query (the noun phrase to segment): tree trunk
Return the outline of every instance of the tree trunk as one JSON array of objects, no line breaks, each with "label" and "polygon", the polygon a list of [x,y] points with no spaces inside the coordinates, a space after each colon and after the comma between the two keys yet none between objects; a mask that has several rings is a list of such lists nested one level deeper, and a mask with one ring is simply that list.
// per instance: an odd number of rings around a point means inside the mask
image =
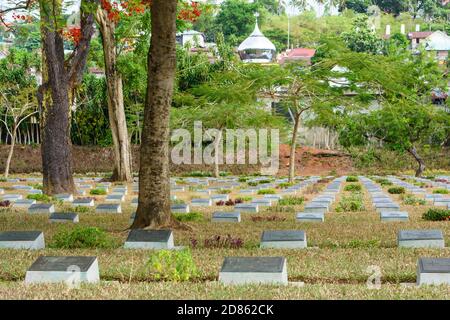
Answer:
[{"label": "tree trunk", "polygon": [[11,143],[8,156],[6,162],[5,167],[4,178],[7,179],[9,175],[10,165],[12,158],[15,145],[15,141],[17,129],[15,126],[13,129],[11,140]]},{"label": "tree trunk", "polygon": [[418,153],[415,147],[413,146],[412,148],[407,151],[415,158],[415,159],[418,163],[418,167],[415,174],[416,177],[420,177],[424,171],[425,169],[425,164],[423,160]]},{"label": "tree trunk", "polygon": [[108,105],[109,121],[112,133],[114,147],[115,163],[112,179],[114,181],[132,181],[131,152],[124,107],[122,78],[118,70],[117,63],[116,43],[114,34],[115,30],[114,22],[108,19],[108,13],[99,6],[96,14],[96,18],[102,37],[103,48],[107,89],[108,95]]},{"label": "tree trunk", "polygon": [[93,26],[94,21],[92,13],[84,12],[84,4],[93,4],[95,0],[82,0],[80,15],[81,27],[81,37],[69,61],[65,61],[63,39],[61,30],[63,26],[59,25],[62,12],[62,0],[49,1],[39,0],[40,9],[42,41],[43,55],[43,82],[38,91],[38,98],[39,104],[43,111],[42,116],[42,141],[41,148],[43,171],[43,192],[49,195],[61,193],[73,193],[75,189],[72,173],[72,156],[70,136],[70,97],[76,85],[80,82],[90,46],[90,40],[94,31]]},{"label": "tree trunk", "polygon": [[177,0],[154,0],[152,4],[151,17],[151,26],[152,34],[150,48],[148,56],[148,80],[147,93],[144,112],[144,122],[140,155],[139,190],[139,202],[136,217],[131,227],[133,229],[149,227],[162,227],[171,223],[170,199],[169,144],[169,118],[174,86],[176,62],[176,44],[175,40],[176,32]]},{"label": "tree trunk", "polygon": [[220,161],[219,156],[220,156],[219,152],[219,148],[220,144],[222,141],[222,130],[219,129],[218,134],[219,135],[215,137],[214,144],[214,176],[215,178],[219,178],[220,177],[219,162]]},{"label": "tree trunk", "polygon": [[291,143],[290,148],[289,170],[289,181],[290,183],[294,182],[295,172],[295,163],[296,147],[296,143],[298,132],[301,115],[301,113],[296,113],[294,117],[294,126],[293,130]]}]

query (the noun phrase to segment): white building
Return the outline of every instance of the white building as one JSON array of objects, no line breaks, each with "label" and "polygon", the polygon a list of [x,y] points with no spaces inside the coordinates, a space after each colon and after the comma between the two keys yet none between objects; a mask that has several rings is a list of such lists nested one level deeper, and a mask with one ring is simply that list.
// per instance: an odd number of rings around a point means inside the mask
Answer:
[{"label": "white building", "polygon": [[272,62],[275,58],[276,54],[276,47],[269,39],[265,37],[259,29],[257,21],[256,23],[254,31],[239,45],[238,50],[241,60],[246,63],[268,63]]}]

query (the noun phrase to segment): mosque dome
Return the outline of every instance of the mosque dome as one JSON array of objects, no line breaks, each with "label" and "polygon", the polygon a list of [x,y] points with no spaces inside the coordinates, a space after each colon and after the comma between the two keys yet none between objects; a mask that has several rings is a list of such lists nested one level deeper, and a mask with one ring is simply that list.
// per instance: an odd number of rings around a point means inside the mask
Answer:
[{"label": "mosque dome", "polygon": [[256,22],[255,28],[248,38],[247,38],[239,45],[238,50],[240,57],[243,62],[254,63],[268,63],[272,61],[275,57],[276,49],[275,45],[267,38],[263,35],[258,26],[258,22]]}]

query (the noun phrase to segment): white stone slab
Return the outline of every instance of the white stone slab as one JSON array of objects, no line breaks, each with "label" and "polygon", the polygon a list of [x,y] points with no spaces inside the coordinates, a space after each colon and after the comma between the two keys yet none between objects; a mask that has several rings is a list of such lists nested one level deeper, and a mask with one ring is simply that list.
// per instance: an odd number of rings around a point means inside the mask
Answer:
[{"label": "white stone slab", "polygon": [[276,230],[272,231],[265,231],[262,233],[260,245],[261,248],[287,248],[291,249],[306,248],[307,244],[306,235],[304,231],[298,230]]},{"label": "white stone slab", "polygon": [[324,220],[325,216],[323,212],[310,212],[308,213],[302,212],[298,213],[297,212],[296,219],[299,222],[324,222]]},{"label": "white stone slab", "polygon": [[284,285],[288,284],[287,265],[285,257],[226,257],[219,273],[219,281],[227,285],[259,284],[280,284]]},{"label": "white stone slab", "polygon": [[5,232],[0,232],[0,248],[17,249],[22,249],[37,250],[45,248],[45,243],[44,236],[43,232],[39,231],[7,231]]},{"label": "white stone slab", "polygon": [[450,285],[450,258],[419,258],[417,265],[417,280],[416,278],[417,285],[444,285],[442,284]]},{"label": "white stone slab", "polygon": [[96,257],[77,257],[73,256],[57,257],[41,256],[33,263],[26,273],[25,282],[26,284],[47,283],[59,283],[64,282],[68,284],[76,284],[84,282],[89,283],[98,283],[100,279],[99,274],[98,261]]},{"label": "white stone slab", "polygon": [[125,243],[124,246],[125,249],[173,249],[174,245],[173,232],[170,230],[131,230]]},{"label": "white stone slab", "polygon": [[445,248],[445,243],[442,231],[440,230],[400,230],[397,237],[398,245],[399,247],[416,248]]}]

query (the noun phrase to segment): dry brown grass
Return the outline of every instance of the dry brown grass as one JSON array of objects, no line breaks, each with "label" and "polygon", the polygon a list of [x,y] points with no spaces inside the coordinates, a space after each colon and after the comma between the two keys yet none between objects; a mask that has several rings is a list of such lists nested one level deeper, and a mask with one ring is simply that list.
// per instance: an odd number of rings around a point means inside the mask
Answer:
[{"label": "dry brown grass", "polygon": [[[399,196],[392,196],[410,216],[410,222],[381,223],[378,215],[369,203],[369,197],[365,192],[364,199],[367,210],[360,212],[344,213],[329,212],[325,218],[325,223],[299,223],[295,221],[295,212],[276,212],[276,216],[285,217],[286,221],[263,221],[253,222],[249,213],[242,213],[242,223],[211,223],[211,215],[216,210],[233,210],[230,206],[193,209],[204,214],[204,221],[187,223],[193,227],[193,231],[175,231],[175,245],[190,246],[190,237],[199,240],[200,246],[192,250],[193,258],[201,274],[194,281],[185,283],[151,282],[146,265],[150,252],[141,250],[109,249],[60,250],[48,248],[40,251],[10,250],[0,250],[0,299],[54,299],[58,298],[69,299],[124,299],[128,298],[149,299],[203,299],[207,298],[216,299],[370,299],[450,298],[449,287],[406,288],[400,284],[406,282],[415,282],[417,261],[420,256],[441,257],[450,257],[450,249],[398,249],[396,242],[396,236],[399,229],[441,229],[450,245],[450,222],[431,222],[422,220],[421,215],[430,206],[403,206]],[[59,286],[40,286],[36,288],[23,285],[23,280],[27,269],[39,255],[96,255],[99,260],[102,283],[97,286],[83,286],[79,289],[70,290]],[[225,287],[216,282],[219,270],[225,256],[286,256],[288,263],[289,281],[305,281],[305,287],[250,286],[236,287]],[[28,215],[24,210],[0,210],[0,230],[44,230],[46,242],[50,243],[60,225],[49,223],[46,215]],[[301,229],[307,232],[309,249],[300,250],[258,249],[259,241],[262,230]],[[98,227],[107,231],[122,243],[126,239],[129,218],[134,209],[129,205],[123,205],[123,214],[110,214],[80,213],[80,225]],[[240,249],[206,249],[201,246],[203,240],[212,236],[227,234],[244,239],[244,246]],[[382,274],[382,290],[368,290],[365,283],[369,275],[365,270],[372,265],[380,266]],[[187,200],[193,195],[189,194],[178,197]],[[272,209],[259,215],[273,215]],[[294,211],[299,212],[303,206],[295,206]],[[135,196],[127,195],[127,204]],[[233,193],[231,199],[238,196]]]}]

